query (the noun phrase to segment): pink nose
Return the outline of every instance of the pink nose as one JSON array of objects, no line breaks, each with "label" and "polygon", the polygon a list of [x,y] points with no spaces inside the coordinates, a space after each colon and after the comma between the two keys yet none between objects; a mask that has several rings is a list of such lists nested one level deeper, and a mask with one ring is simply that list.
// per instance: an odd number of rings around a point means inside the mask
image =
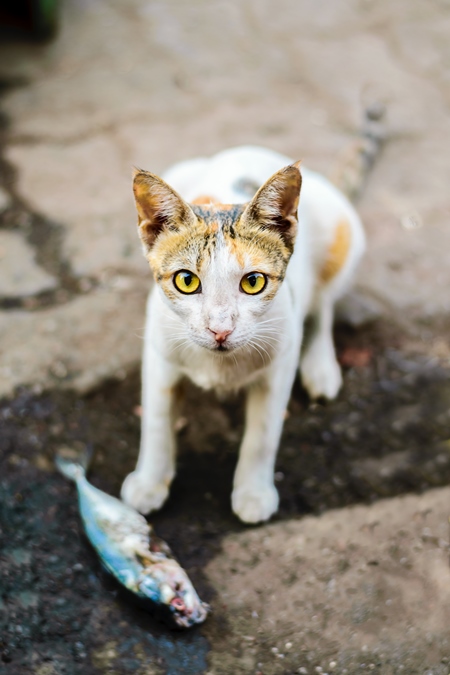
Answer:
[{"label": "pink nose", "polygon": [[209,329],[212,334],[214,335],[215,339],[218,344],[223,344],[228,336],[229,335],[231,334],[232,330],[224,331],[215,331],[211,329]]}]

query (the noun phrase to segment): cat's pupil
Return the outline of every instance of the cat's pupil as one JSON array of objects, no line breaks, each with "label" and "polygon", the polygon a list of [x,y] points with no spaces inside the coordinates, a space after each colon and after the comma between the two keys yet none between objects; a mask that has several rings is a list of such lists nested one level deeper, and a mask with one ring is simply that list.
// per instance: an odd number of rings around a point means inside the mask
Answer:
[{"label": "cat's pupil", "polygon": [[185,274],[184,279],[185,285],[189,287],[192,281],[192,275],[190,274]]},{"label": "cat's pupil", "polygon": [[248,280],[251,286],[254,287],[256,283],[257,279],[256,280],[256,275],[250,275],[248,278]]}]

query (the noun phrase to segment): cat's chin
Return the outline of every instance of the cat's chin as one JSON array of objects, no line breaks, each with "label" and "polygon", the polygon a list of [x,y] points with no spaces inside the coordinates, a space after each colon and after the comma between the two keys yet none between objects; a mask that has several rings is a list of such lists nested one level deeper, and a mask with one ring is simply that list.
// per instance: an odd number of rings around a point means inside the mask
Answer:
[{"label": "cat's chin", "polygon": [[222,356],[226,356],[230,354],[235,352],[238,348],[238,346],[230,345],[219,345],[209,346],[209,345],[205,348],[211,353],[216,354]]},{"label": "cat's chin", "polygon": [[213,347],[208,349],[213,353],[218,354],[224,356],[231,353],[235,350],[235,347],[229,346],[220,345],[217,347]]}]

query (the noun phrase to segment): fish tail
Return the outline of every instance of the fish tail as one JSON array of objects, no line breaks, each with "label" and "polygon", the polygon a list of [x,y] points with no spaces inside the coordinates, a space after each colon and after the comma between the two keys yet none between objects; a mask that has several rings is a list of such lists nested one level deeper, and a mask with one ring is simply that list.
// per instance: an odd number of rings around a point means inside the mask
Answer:
[{"label": "fish tail", "polygon": [[55,455],[55,465],[62,474],[75,482],[85,475],[89,463],[91,452],[87,451],[84,453],[79,453],[69,448],[60,448]]}]

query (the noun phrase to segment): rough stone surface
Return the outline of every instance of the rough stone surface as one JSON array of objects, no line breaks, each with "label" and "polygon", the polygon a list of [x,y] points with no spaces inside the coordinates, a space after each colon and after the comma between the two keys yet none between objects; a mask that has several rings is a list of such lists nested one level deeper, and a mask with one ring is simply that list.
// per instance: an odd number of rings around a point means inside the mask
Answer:
[{"label": "rough stone surface", "polygon": [[145,301],[145,289],[133,286],[133,281],[124,277],[118,279],[107,288],[101,288],[85,296],[81,296],[64,305],[39,311],[12,310],[0,312],[0,330],[3,358],[1,363],[0,396],[5,396],[20,384],[47,386],[75,387],[79,392],[85,392],[108,377],[125,377],[129,369],[137,363],[140,357],[142,344],[143,316]]},{"label": "rough stone surface", "polygon": [[215,675],[260,672],[269,675],[280,673],[370,672],[385,673],[447,673],[450,648],[448,629],[450,616],[449,521],[450,488],[430,492],[420,497],[412,496],[383,501],[369,507],[357,507],[329,512],[320,517],[311,517],[232,535],[223,540],[221,553],[208,565],[207,574],[218,594],[216,600],[233,632],[213,652],[210,673]]},{"label": "rough stone surface", "polygon": [[35,263],[35,257],[33,249],[27,243],[19,233],[7,231],[0,232],[0,276],[1,280],[0,295],[5,296],[24,296],[36,294],[55,288],[58,281]]}]

